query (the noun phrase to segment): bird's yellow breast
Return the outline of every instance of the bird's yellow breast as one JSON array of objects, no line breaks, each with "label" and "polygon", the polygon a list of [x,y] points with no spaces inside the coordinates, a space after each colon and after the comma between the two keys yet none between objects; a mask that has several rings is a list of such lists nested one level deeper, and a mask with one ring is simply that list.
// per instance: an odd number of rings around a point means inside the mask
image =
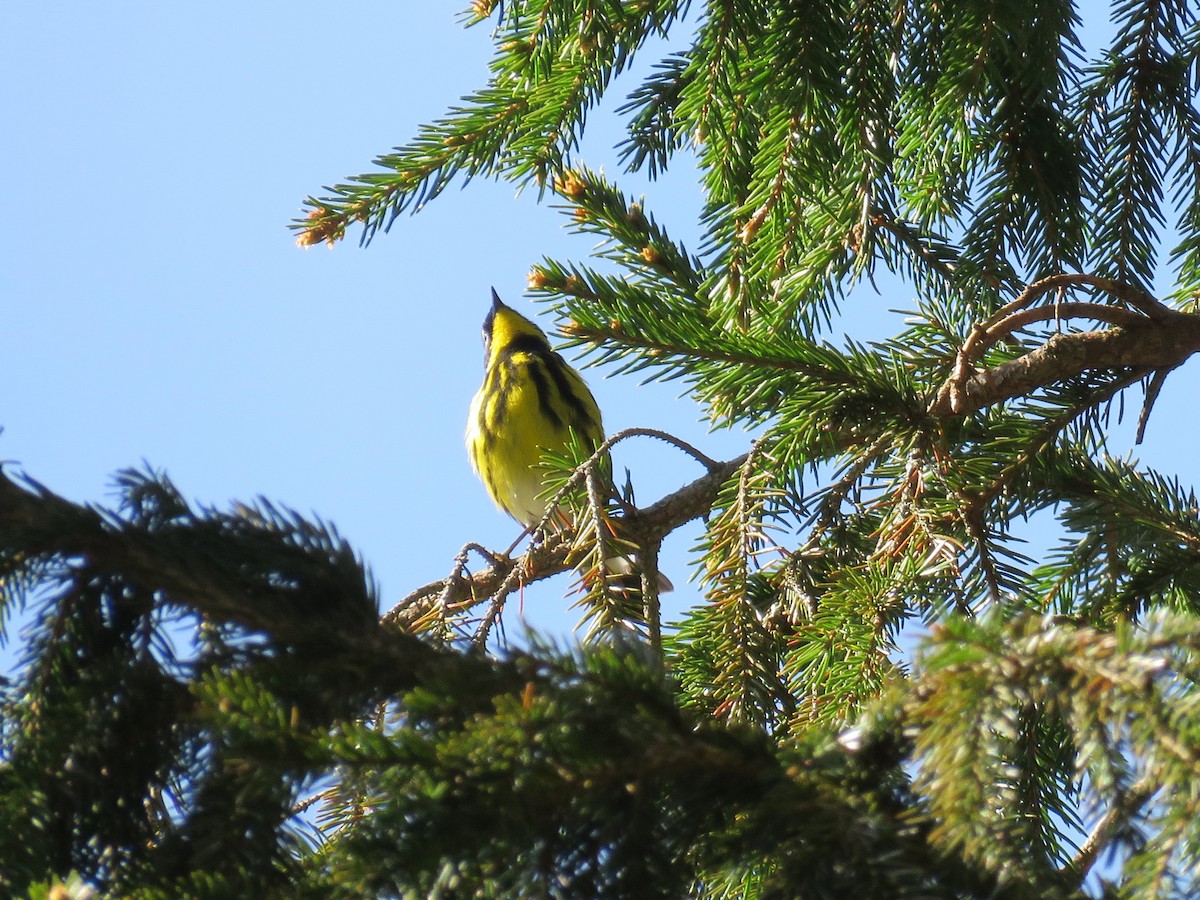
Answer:
[{"label": "bird's yellow breast", "polygon": [[598,407],[580,376],[559,360],[561,378],[565,378],[576,403],[581,403],[586,415],[571,415],[573,408],[562,396],[559,382],[547,371],[546,361],[528,353],[515,353],[493,362],[484,383],[472,401],[467,430],[467,446],[472,463],[495,503],[524,525],[536,524],[545,515],[544,471],[539,464],[546,451],[563,453],[570,444],[573,429],[581,440],[595,446],[603,439]]}]

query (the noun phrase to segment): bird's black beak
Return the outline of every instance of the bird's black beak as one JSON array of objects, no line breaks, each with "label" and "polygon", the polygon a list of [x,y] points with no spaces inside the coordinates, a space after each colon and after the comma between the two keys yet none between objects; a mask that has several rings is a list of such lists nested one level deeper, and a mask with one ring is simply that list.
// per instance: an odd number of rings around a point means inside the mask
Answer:
[{"label": "bird's black beak", "polygon": [[492,311],[494,313],[506,307],[505,305],[498,295],[493,286],[491,293],[493,302]]}]

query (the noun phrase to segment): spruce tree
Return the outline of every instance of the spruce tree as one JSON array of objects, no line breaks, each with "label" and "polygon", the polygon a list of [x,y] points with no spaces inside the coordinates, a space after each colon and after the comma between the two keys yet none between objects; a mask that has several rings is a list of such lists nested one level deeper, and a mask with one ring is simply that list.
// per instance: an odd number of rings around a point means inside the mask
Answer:
[{"label": "spruce tree", "polygon": [[[613,441],[667,439],[703,473],[654,505],[604,504],[592,488],[599,453],[547,461],[579,525],[572,535],[543,534],[514,556],[469,544],[446,578],[395,602],[379,597],[363,563],[332,526],[261,501],[224,510],[193,508],[160,471],[124,471],[115,509],[77,505],[12,470],[0,474],[0,569],[5,607],[31,609],[37,620],[22,668],[0,696],[0,890],[5,896],[252,897],[1168,897],[1200,894],[1200,505],[1181,474],[1155,472],[1126,457],[1111,432],[1122,410],[1144,431],[1165,381],[1200,345],[1200,23],[1184,0],[1119,0],[1108,46],[1085,49],[1075,6],[1065,0],[750,2],[746,0],[475,0],[466,21],[494,33],[489,82],[363,174],[309,200],[300,243],[372,240],[455,183],[486,175],[535,189],[602,244],[593,260],[542,260],[529,275],[571,344],[624,372],[680,381],[690,402],[719,427],[757,431],[741,457],[722,461],[656,431],[614,436]],[[669,235],[673,217],[576,158],[588,117],[622,73],[625,166],[652,175],[695,161],[703,175],[703,243],[689,248]],[[521,585],[573,568],[584,574],[587,639],[496,651],[490,630]],[[653,575],[662,538],[701,517],[701,601],[678,621],[663,621]],[[865,310],[888,305],[872,288],[886,277],[912,308],[885,341],[832,341]],[[631,544],[647,569],[639,592],[617,590],[595,575],[613,540]],[[1033,515],[1058,521],[1059,544],[1031,559],[1021,543]],[[902,630],[919,624],[928,634],[914,652],[897,645]],[[658,60],[643,58],[663,35],[681,48]]]}]

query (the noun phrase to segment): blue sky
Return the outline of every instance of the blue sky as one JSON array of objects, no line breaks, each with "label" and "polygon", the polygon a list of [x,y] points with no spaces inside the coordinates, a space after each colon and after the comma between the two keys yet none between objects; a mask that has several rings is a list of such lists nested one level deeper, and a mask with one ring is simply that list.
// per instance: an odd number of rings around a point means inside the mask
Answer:
[{"label": "blue sky", "polygon": [[[483,181],[445,194],[415,218],[403,218],[365,250],[354,244],[299,250],[287,228],[305,196],[359,171],[486,79],[487,26],[463,30],[451,4],[393,2],[224,4],[118,3],[9,3],[0,12],[0,101],[7,135],[0,148],[5,187],[0,293],[5,311],[0,456],[69,499],[103,502],[112,472],[144,461],[166,470],[189,499],[218,506],[260,495],[335,523],[367,560],[382,585],[385,609],[414,587],[443,576],[468,540],[503,550],[520,530],[493,507],[470,471],[461,442],[467,405],[481,378],[479,332],[491,285],[521,311],[537,311],[522,295],[527,270],[544,255],[582,259],[592,239],[567,235],[560,215],[509,185]],[[610,379],[595,368],[587,372],[611,431],[634,425],[664,427],[720,459],[745,450],[748,435],[709,432],[698,408],[671,384],[639,386],[636,375]],[[1168,381],[1140,456],[1191,482],[1195,381],[1187,371]],[[621,176],[625,190],[640,193],[675,236],[695,243],[699,192],[694,174],[685,168],[656,185]],[[617,458],[632,469],[641,500],[652,500],[700,473],[666,448],[641,444]],[[525,597],[524,610],[537,626],[568,634],[578,617],[559,599],[567,581]],[[662,563],[678,587],[671,609],[698,599],[687,573],[696,526],[669,541]],[[859,298],[852,321],[874,337],[887,308],[910,306],[908,292]],[[616,174],[615,130],[600,117],[582,158]],[[510,606],[510,632],[521,618]]]},{"label": "blue sky", "polygon": [[[493,507],[469,467],[462,442],[467,406],[481,378],[480,328],[492,286],[526,314],[538,309],[522,296],[529,267],[544,255],[584,258],[594,239],[568,236],[562,216],[511,185],[479,180],[463,192],[453,188],[414,218],[403,218],[365,250],[352,239],[335,248],[298,249],[287,226],[309,193],[357,172],[484,80],[489,49],[487,26],[463,30],[450,4],[117,4],[9,4],[0,15],[0,88],[8,138],[0,146],[6,189],[0,293],[5,311],[0,456],[71,500],[106,501],[112,472],[144,461],[167,471],[188,498],[217,507],[259,495],[332,521],[355,544],[382,584],[385,607],[418,585],[446,575],[459,548],[470,540],[503,550],[520,530]],[[607,379],[593,369],[587,373],[612,431],[637,424],[665,428],[724,458],[743,452],[745,435],[711,435],[676,385],[639,385],[636,378]],[[638,471],[641,453],[617,458],[634,469],[640,498],[650,500],[701,473],[677,455],[642,444],[653,478]],[[693,230],[700,194],[686,171],[650,201]],[[558,599],[568,584],[560,579],[544,600],[526,596],[525,610],[541,627],[568,632],[579,616]],[[668,564],[685,600],[690,537],[672,539]],[[586,162],[616,170],[611,129]]]}]

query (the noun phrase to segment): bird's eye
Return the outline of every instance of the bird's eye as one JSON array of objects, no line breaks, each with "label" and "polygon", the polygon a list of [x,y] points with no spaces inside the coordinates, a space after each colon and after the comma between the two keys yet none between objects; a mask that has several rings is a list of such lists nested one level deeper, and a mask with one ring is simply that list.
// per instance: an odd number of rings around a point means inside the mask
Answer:
[{"label": "bird's eye", "polygon": [[492,334],[495,317],[495,310],[493,309],[488,312],[482,324],[482,341],[484,349],[484,362],[486,367],[490,354],[490,347],[492,340]]}]

